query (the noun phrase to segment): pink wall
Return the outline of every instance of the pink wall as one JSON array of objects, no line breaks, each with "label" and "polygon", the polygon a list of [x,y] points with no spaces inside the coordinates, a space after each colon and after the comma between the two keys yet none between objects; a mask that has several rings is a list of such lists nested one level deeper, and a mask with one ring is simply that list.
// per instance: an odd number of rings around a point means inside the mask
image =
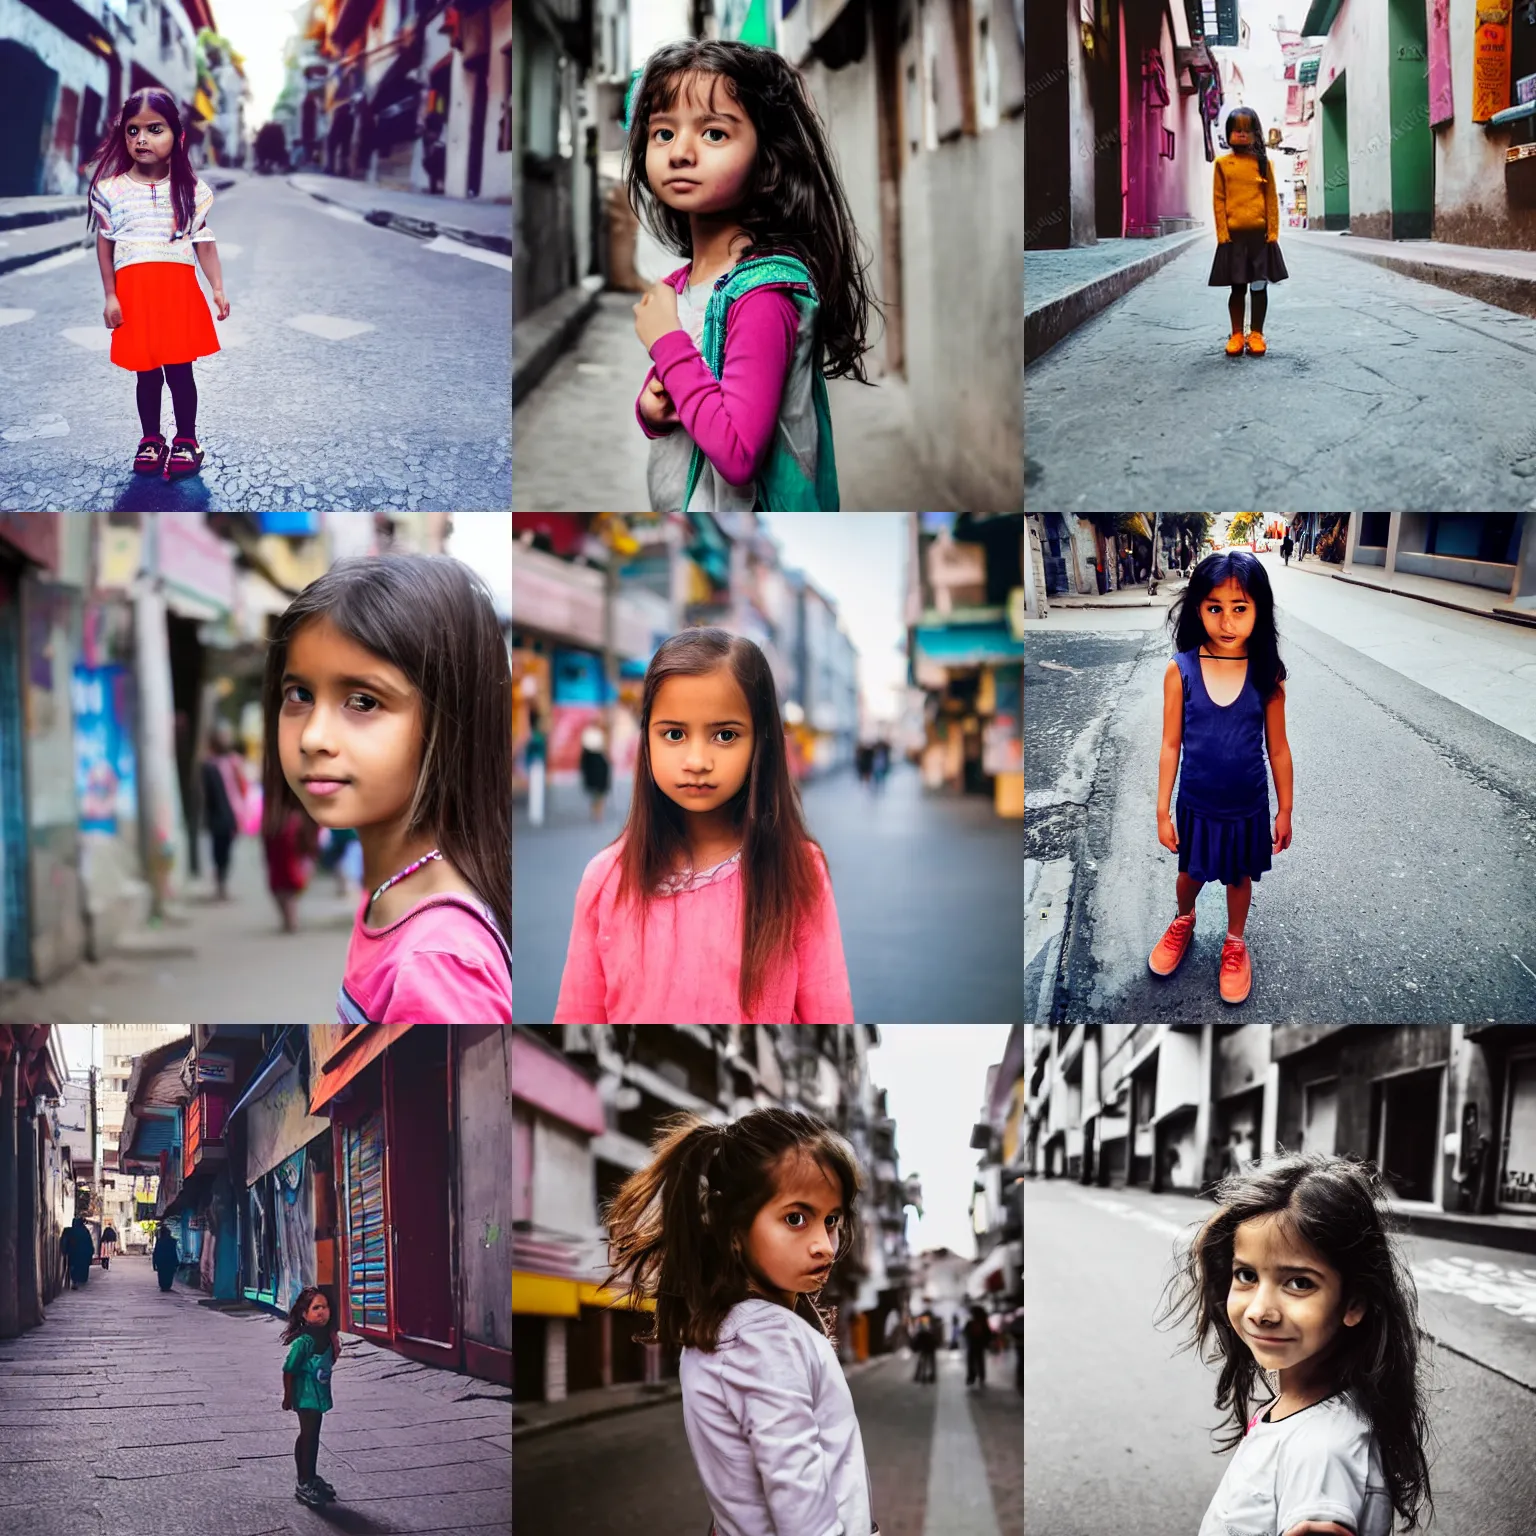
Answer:
[{"label": "pink wall", "polygon": [[512,1095],[574,1128],[596,1136],[606,1131],[606,1119],[595,1086],[575,1068],[528,1037],[514,1035],[512,1042]]}]

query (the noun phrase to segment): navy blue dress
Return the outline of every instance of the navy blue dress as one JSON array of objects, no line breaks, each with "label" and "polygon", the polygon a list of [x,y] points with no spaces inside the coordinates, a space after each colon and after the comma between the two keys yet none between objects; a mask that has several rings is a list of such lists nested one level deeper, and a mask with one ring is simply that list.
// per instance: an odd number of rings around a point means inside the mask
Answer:
[{"label": "navy blue dress", "polygon": [[1197,649],[1178,653],[1175,659],[1182,677],[1184,698],[1182,750],[1175,817],[1179,846],[1179,871],[1197,880],[1236,884],[1246,876],[1259,880],[1271,867],[1272,830],[1269,819],[1268,776],[1264,746],[1264,707],[1246,662],[1243,688],[1230,706],[1214,705],[1206,689]]}]

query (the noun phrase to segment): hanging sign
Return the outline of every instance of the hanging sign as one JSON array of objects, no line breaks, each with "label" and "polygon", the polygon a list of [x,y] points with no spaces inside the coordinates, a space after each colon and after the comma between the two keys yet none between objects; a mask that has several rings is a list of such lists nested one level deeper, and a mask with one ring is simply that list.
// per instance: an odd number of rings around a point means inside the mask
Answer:
[{"label": "hanging sign", "polygon": [[1475,7],[1476,25],[1473,66],[1473,122],[1484,123],[1510,105],[1510,5],[1507,0],[1481,0]]}]

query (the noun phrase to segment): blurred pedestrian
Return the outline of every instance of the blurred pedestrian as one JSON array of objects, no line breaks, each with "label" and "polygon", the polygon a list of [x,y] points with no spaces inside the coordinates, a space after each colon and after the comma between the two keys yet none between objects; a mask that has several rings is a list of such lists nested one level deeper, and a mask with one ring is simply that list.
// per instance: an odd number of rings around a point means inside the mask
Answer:
[{"label": "blurred pedestrian", "polygon": [[297,807],[290,807],[282,813],[276,831],[263,835],[269,888],[279,908],[282,932],[290,934],[297,932],[297,900],[307,887],[314,863],[318,840],[318,829]]},{"label": "blurred pedestrian", "polygon": [[178,1244],[169,1226],[161,1223],[152,1254],[152,1261],[162,1292],[170,1292],[180,1261]]},{"label": "blurred pedestrian", "polygon": [[81,1289],[88,1283],[91,1262],[95,1252],[95,1244],[83,1218],[77,1216],[70,1227],[61,1235],[61,1249],[64,1254],[67,1266],[66,1286],[70,1289]]},{"label": "blurred pedestrian", "polygon": [[1016,1390],[1021,1396],[1023,1391],[1023,1308],[1021,1306],[1015,1310],[1010,1327],[1015,1349],[1016,1363]]},{"label": "blurred pedestrian", "polygon": [[890,768],[890,744],[883,738],[876,741],[873,748],[873,761],[872,768],[874,789],[877,794],[882,791]]},{"label": "blurred pedestrian", "polygon": [[1281,544],[1281,551],[1284,564],[1288,567],[1293,550],[1293,538],[1288,530]]},{"label": "blurred pedestrian", "polygon": [[936,1383],[936,1352],[938,1340],[937,1324],[932,1317],[924,1315],[913,1337],[913,1344],[917,1357],[917,1368],[913,1379],[915,1383]]},{"label": "blurred pedestrian", "polygon": [[581,737],[580,771],[584,786],[591,800],[591,820],[602,821],[604,804],[610,785],[610,763],[605,748],[605,734],[600,726],[593,724],[585,728]]},{"label": "blurred pedestrian", "polygon": [[423,168],[429,180],[429,194],[438,195],[442,193],[446,161],[446,150],[443,141],[444,115],[435,109],[428,114],[423,126]]},{"label": "blurred pedestrian", "polygon": [[349,850],[361,848],[356,830],[352,828],[325,828],[322,833],[318,868],[334,877],[338,896],[344,899],[361,894],[360,881],[354,883],[351,871],[351,861],[347,857]]},{"label": "blurred pedestrian", "polygon": [[244,819],[249,786],[242,757],[236,749],[234,733],[226,721],[218,720],[209,735],[209,750],[201,765],[201,779],[204,823],[210,836],[216,880],[216,900],[221,902],[229,900],[227,886],[233,843]]},{"label": "blurred pedestrian", "polygon": [[978,1306],[972,1306],[970,1319],[964,1327],[967,1355],[967,1373],[966,1384],[968,1388],[974,1384],[985,1387],[985,1373],[986,1355],[992,1343],[992,1331],[989,1325],[986,1311]]},{"label": "blurred pedestrian", "polygon": [[861,741],[856,748],[855,761],[856,771],[861,785],[869,785],[872,777],[874,756],[873,745],[868,742]]},{"label": "blurred pedestrian", "polygon": [[105,1272],[108,1268],[111,1257],[115,1256],[118,1250],[119,1238],[117,1231],[109,1222],[102,1229],[99,1252],[102,1267]]},{"label": "blurred pedestrian", "polygon": [[537,709],[529,709],[530,733],[524,750],[530,786],[529,807],[530,824],[534,827],[543,827],[545,818],[545,806],[547,739],[541,724]]}]

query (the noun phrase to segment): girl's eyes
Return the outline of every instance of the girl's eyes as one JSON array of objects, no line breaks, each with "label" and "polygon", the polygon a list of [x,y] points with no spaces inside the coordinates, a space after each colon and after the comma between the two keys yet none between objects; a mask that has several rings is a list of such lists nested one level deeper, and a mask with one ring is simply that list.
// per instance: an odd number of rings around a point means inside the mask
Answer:
[{"label": "girl's eyes", "polygon": [[[1242,1275],[1253,1274],[1252,1270],[1246,1266],[1238,1266],[1233,1273],[1234,1281],[1240,1284],[1248,1284],[1253,1282],[1242,1279]],[[1305,1286],[1308,1290],[1316,1288],[1314,1282],[1304,1276],[1296,1275],[1289,1278],[1293,1282],[1297,1282]]]},{"label": "girl's eyes", "polygon": [[[713,127],[703,130],[706,135],[711,133],[720,135],[720,139],[709,141],[713,143],[723,143],[728,136],[725,130]],[[674,131],[665,127],[654,130],[653,137],[663,143],[670,142],[670,139],[660,139],[660,135],[664,134],[671,135]]]},{"label": "girl's eyes", "polygon": [[[734,744],[734,739],[739,739],[740,733],[730,728],[723,728],[715,735],[729,735],[733,737],[733,741],[725,744],[729,746]],[[664,740],[668,739],[674,731],[679,731],[683,728],[672,727],[663,729],[661,733]]]},{"label": "girl's eyes", "polygon": [[[789,1212],[785,1219],[786,1221],[792,1217],[804,1217],[806,1213],[799,1211]],[[841,1216],[833,1216],[828,1218],[829,1224],[836,1225],[841,1224]],[[796,1228],[791,1230],[804,1230]]]},{"label": "girl's eyes", "polygon": [[[381,706],[379,701],[372,696],[362,693],[354,693],[348,696],[348,702],[354,699],[365,700],[372,707],[361,711],[363,713],[372,713]],[[309,690],[299,685],[290,685],[283,692],[282,701],[285,706],[291,702],[288,695],[293,692],[298,692],[308,694]]]}]

